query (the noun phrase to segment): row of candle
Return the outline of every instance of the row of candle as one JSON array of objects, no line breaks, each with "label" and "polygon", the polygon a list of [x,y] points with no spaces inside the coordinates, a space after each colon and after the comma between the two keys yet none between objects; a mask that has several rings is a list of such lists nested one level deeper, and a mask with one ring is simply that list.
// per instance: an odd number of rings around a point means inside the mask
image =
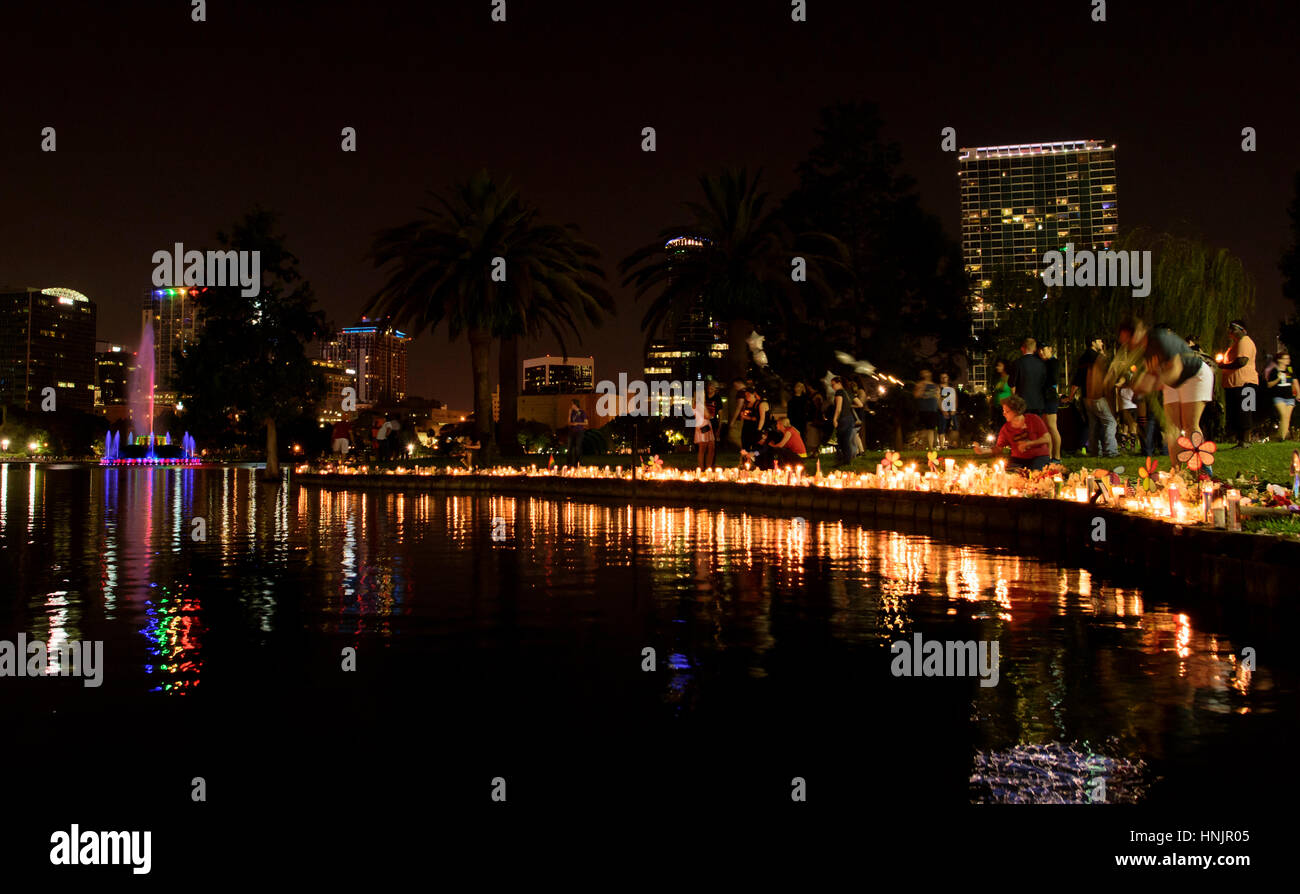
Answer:
[{"label": "row of candle", "polygon": [[[826,487],[835,489],[862,488],[1016,497],[1023,496],[1062,499],[1083,503],[1102,498],[1116,508],[1184,524],[1197,522],[1176,481],[1167,473],[1159,473],[1165,485],[1162,494],[1143,492],[1134,497],[1117,496],[1107,483],[1084,477],[1086,483],[1070,486],[1058,475],[1048,479],[1029,479],[1014,473],[1007,473],[1004,459],[984,466],[968,463],[959,469],[952,457],[923,471],[913,463],[903,467],[880,465],[875,472],[850,473],[838,470],[825,474],[807,475],[801,466],[761,471],[742,467],[698,470],[675,470],[658,465],[637,469],[636,478],[649,481],[731,482],[735,483]],[[373,469],[369,466],[325,465],[317,470],[340,475],[388,474],[428,476],[556,477],[582,479],[632,479],[634,470],[622,466],[494,467],[480,470],[420,468]],[[1241,494],[1234,489],[1215,499],[1213,485],[1207,482],[1201,489],[1203,523],[1240,531]],[[299,472],[313,471],[309,465],[300,465]]]}]

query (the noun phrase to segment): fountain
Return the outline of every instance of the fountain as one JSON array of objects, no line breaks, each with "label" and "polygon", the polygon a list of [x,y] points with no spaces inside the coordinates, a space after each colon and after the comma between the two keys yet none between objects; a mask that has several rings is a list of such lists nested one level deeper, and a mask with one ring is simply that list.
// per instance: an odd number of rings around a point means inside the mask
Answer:
[{"label": "fountain", "polygon": [[[165,432],[160,439],[155,432],[155,356],[152,324],[146,321],[142,331],[137,367],[131,374],[129,384],[129,403],[132,428],[128,430],[125,445],[120,442],[120,433],[112,433],[106,437],[103,465],[191,465],[200,463],[194,439],[186,432],[178,444],[173,444],[170,432]],[[138,427],[142,434],[137,438],[135,431]]]}]

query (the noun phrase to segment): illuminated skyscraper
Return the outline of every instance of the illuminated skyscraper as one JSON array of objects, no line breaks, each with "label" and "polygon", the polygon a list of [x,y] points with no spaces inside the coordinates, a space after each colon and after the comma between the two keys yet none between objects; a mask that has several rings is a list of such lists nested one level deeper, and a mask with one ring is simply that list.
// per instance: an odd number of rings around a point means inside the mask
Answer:
[{"label": "illuminated skyscraper", "polygon": [[523,394],[574,394],[594,391],[594,357],[579,358],[556,357],[548,356],[529,359],[523,362]]},{"label": "illuminated skyscraper", "polygon": [[[716,377],[720,361],[728,349],[724,324],[709,313],[702,299],[696,299],[680,317],[666,319],[661,326],[656,339],[650,343],[645,357],[644,376],[647,381],[665,380],[681,382],[702,382],[706,376]],[[688,252],[703,245],[701,241],[686,237],[680,237],[667,242],[665,248],[674,257],[684,256]],[[657,415],[668,414],[671,406],[652,406],[651,413]]]},{"label": "illuminated skyscraper", "polygon": [[364,319],[362,325],[342,329],[334,340],[321,343],[321,359],[341,364],[346,368],[355,370],[358,406],[396,403],[406,399],[407,360],[407,344],[410,336],[383,323],[369,321]]},{"label": "illuminated skyscraper", "polygon": [[48,394],[45,389],[54,388],[54,410],[70,409],[90,412],[94,409],[96,305],[82,293],[63,288],[27,289],[0,293],[0,402],[32,411],[44,410]]},{"label": "illuminated skyscraper", "polygon": [[[177,354],[182,353],[197,340],[202,331],[202,320],[198,302],[199,295],[207,291],[206,287],[156,288],[145,295],[143,310],[143,325],[152,327],[154,363],[154,403],[156,408],[175,407],[178,398],[175,389],[174,382],[178,367]],[[144,358],[138,360],[143,365]]]},{"label": "illuminated skyscraper", "polygon": [[[974,331],[977,337],[997,324],[997,313],[988,296],[996,275],[1043,271],[1043,253],[1073,243],[1075,250],[1108,248],[1116,237],[1118,224],[1115,145],[1095,140],[1069,141],[963,149],[958,161],[962,209],[962,246],[965,269],[972,285]],[[971,369],[971,387],[983,391],[989,384],[991,358],[979,353]]]}]

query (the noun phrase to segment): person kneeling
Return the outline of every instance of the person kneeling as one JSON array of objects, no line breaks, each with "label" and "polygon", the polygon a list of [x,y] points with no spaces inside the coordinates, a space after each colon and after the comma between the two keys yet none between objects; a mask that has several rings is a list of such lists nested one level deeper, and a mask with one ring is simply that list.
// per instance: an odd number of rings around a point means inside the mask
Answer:
[{"label": "person kneeling", "polygon": [[1045,422],[1038,415],[1026,413],[1026,402],[1018,396],[1014,395],[1002,401],[1003,414],[1006,421],[1001,429],[993,451],[999,454],[1004,447],[1010,447],[1012,454],[1007,467],[1037,470],[1047,467],[1050,459],[1051,437]]},{"label": "person kneeling", "polygon": [[761,470],[770,470],[779,466],[794,466],[801,465],[806,452],[805,445],[799,433],[789,422],[788,417],[778,417],[775,432],[766,433],[761,437],[755,454],[742,451],[742,462],[748,459],[754,462],[755,467]]}]

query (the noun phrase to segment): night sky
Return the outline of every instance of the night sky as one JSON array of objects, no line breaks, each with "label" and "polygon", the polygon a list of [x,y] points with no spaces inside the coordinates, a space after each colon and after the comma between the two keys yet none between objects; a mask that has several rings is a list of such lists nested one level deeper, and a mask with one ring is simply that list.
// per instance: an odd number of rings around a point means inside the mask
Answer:
[{"label": "night sky", "polygon": [[[0,5],[5,60],[0,85],[0,286],[66,286],[98,302],[100,337],[136,345],[141,295],[150,287],[153,252],[183,241],[187,249],[217,248],[214,235],[256,202],[283,212],[282,228],[331,319],[350,325],[381,278],[363,259],[375,231],[410,220],[430,188],[440,191],[481,167],[508,175],[551,221],[576,223],[601,249],[612,280],[618,260],[685,215],[680,202],[696,198],[696,176],[732,163],[762,168],[774,201],[795,185],[794,167],[811,146],[819,107],[838,101],[876,100],[930,211],[959,237],[956,157],[940,151],[940,130],[953,125],[963,146],[1094,138],[1117,142],[1121,229],[1183,226],[1241,256],[1259,286],[1253,333],[1267,351],[1285,304],[1276,263],[1290,236],[1285,213],[1300,158],[1297,4],[1109,2],[1106,23],[1092,22],[1090,0],[886,4],[808,0],[808,23],[791,23],[788,0],[701,0],[693,3],[508,0],[506,24],[490,22],[491,0],[411,3],[210,1],[205,24],[191,22],[189,0],[87,4],[46,0]],[[412,343],[409,391],[467,409],[471,401],[467,343],[448,344],[445,329]],[[643,306],[618,286],[618,316],[570,352],[595,355],[598,379],[641,368]],[[658,152],[640,152],[641,127],[657,128]],[[39,151],[43,126],[57,128],[57,153]],[[358,152],[339,150],[344,125],[358,129]],[[1258,152],[1241,152],[1241,128],[1257,128]],[[543,340],[524,355],[558,348]]]}]

